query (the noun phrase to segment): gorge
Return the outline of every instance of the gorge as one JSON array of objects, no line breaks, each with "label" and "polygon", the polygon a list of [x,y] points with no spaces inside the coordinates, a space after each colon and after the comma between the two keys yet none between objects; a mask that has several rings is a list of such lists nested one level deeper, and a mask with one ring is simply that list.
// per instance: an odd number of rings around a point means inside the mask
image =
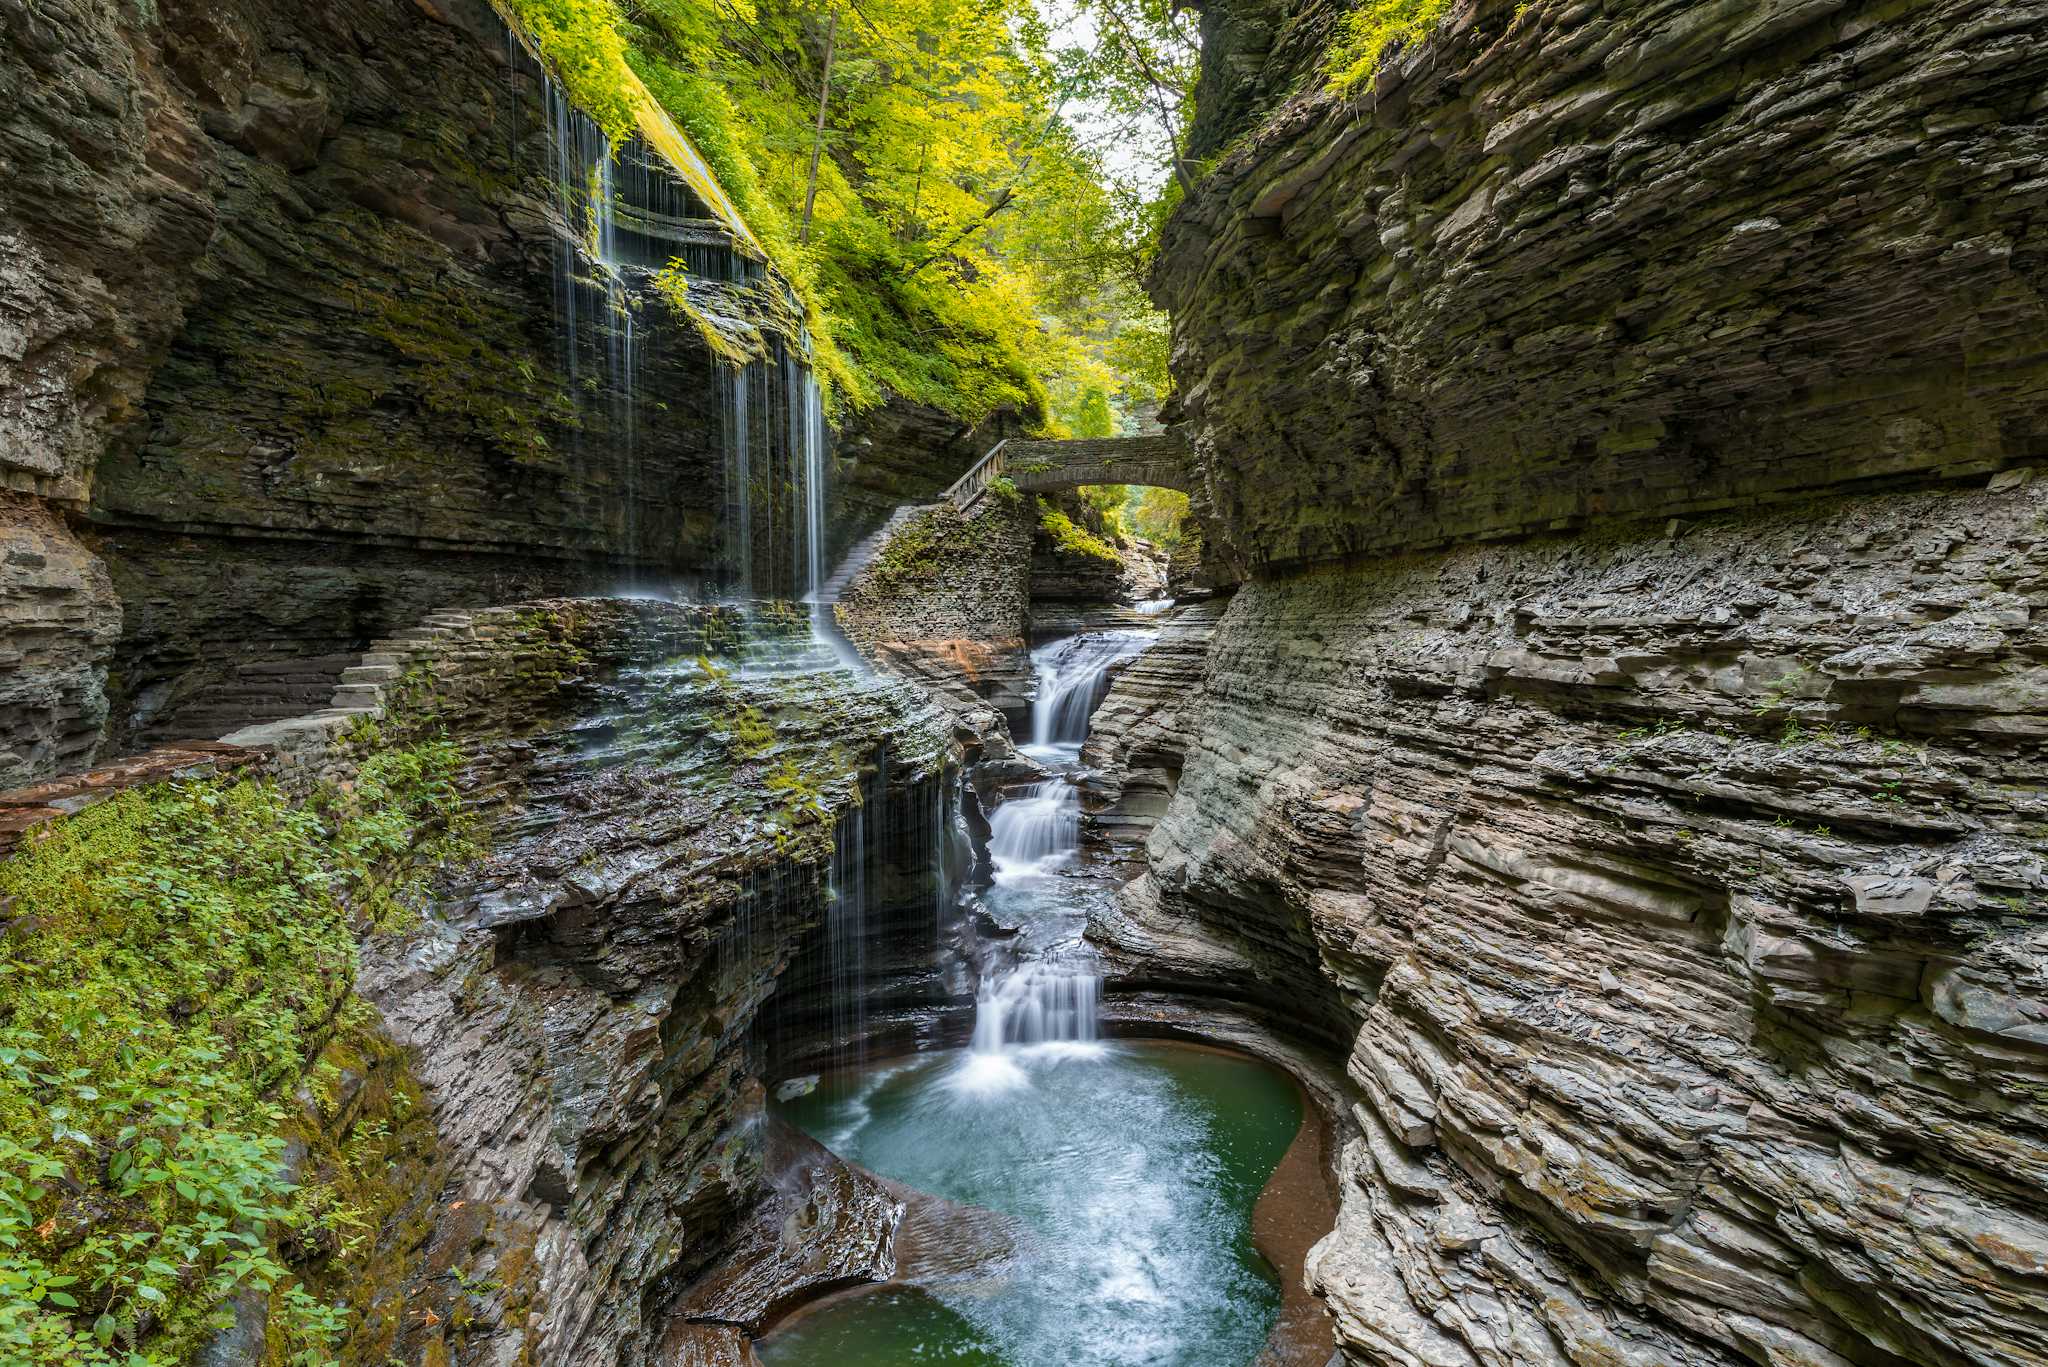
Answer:
[{"label": "gorge", "polygon": [[[2029,0],[1209,0],[1198,6],[530,0],[0,0],[0,1363],[1001,1367],[1940,1367],[2048,1363],[2048,228],[2048,5]],[[1163,148],[1142,195],[1115,179],[1139,146]]]}]

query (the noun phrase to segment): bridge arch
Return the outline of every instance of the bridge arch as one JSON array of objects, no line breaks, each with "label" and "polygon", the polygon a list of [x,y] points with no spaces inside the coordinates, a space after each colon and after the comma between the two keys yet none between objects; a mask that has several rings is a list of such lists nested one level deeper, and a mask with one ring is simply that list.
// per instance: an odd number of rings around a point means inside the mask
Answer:
[{"label": "bridge arch", "polygon": [[947,491],[947,496],[962,512],[975,505],[997,477],[1006,477],[1022,492],[1048,492],[1073,489],[1085,485],[1144,485],[1193,492],[1193,462],[1183,434],[1176,428],[1160,433],[1128,437],[1056,440],[1011,439],[999,444]]}]

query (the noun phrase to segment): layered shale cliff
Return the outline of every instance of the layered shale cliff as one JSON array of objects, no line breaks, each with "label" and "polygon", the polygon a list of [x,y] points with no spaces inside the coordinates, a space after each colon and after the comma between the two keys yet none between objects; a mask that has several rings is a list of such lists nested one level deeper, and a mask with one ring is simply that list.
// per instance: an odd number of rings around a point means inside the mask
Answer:
[{"label": "layered shale cliff", "polygon": [[1605,517],[1717,509],[1832,486],[1987,473],[2043,455],[2048,180],[2043,177],[2041,5],[2021,0],[1903,4],[1801,3],[1453,4],[1430,42],[1395,51],[1370,90],[1344,100],[1322,89],[1320,66],[1341,7],[1217,2],[1207,8],[1203,116],[1192,151],[1220,163],[1167,228],[1153,290],[1175,316],[1176,372],[1215,514],[1246,561],[1270,564],[1568,527]]},{"label": "layered shale cliff", "polygon": [[1171,692],[1175,658],[1118,683],[1092,749],[1124,830],[1165,794],[1146,872],[1092,928],[1116,964],[1113,992],[1226,1003],[1343,1062],[1354,1094],[1341,1156],[1342,1214],[1309,1263],[1348,1362],[1381,1364],[2012,1363],[2048,1360],[2048,1038],[2048,636],[2048,491],[2030,468],[2048,454],[2046,11],[2036,4],[1454,4],[1428,42],[1397,49],[1372,88],[1341,99],[1319,77],[1334,9],[1211,3],[1198,151],[1221,159],[1169,225],[1154,293],[1175,311],[1175,367],[1212,519],[1203,529],[1249,577],[1219,617],[1192,697]]},{"label": "layered shale cliff", "polygon": [[[143,1271],[156,1311],[109,1293],[96,1240],[149,1237],[183,1206],[123,1201],[118,1181],[87,1163],[57,1196],[29,1194],[31,1224],[12,1235],[28,1264],[78,1278],[82,1324],[105,1312],[112,1338],[157,1360],[237,1364],[302,1358],[349,1363],[688,1362],[695,1318],[761,1329],[766,1310],[814,1289],[885,1274],[901,1206],[864,1179],[778,1141],[765,1126],[763,1076],[796,1060],[829,1062],[871,1028],[845,993],[843,954],[854,951],[898,1004],[930,1005],[944,989],[890,969],[895,958],[935,961],[934,848],[952,818],[950,749],[941,714],[914,688],[828,669],[804,614],[612,600],[546,600],[473,612],[443,611],[367,654],[331,709],[0,797],[0,851],[10,918],[0,932],[16,982],[40,959],[60,904],[34,874],[78,818],[117,794],[234,810],[256,784],[277,785],[289,811],[319,815],[422,737],[449,754],[467,839],[460,850],[429,850],[411,915],[353,908],[354,950],[304,982],[278,953],[250,985],[209,970],[204,1000],[169,1001],[155,979],[136,977],[133,997],[195,1035],[256,999],[273,1030],[299,1020],[306,1047],[269,1086],[264,1105],[216,1118],[211,1143],[259,1143],[281,1125],[296,1210],[267,1217],[282,1286],[268,1297],[257,1279],[224,1298],[202,1253],[168,1283]],[[249,875],[201,861],[143,925],[158,957],[178,959],[190,909]],[[743,1247],[751,1317],[691,1296],[694,1284]],[[135,841],[117,823],[79,853],[104,879],[127,879]],[[154,1070],[154,1104],[207,1093],[181,1054]],[[14,992],[0,1006],[11,1052],[50,1023],[22,1018]],[[246,924],[205,951],[211,966],[235,962],[252,933]],[[333,1321],[315,1340],[289,1297],[309,1294]],[[237,1067],[248,1042],[230,1038],[218,1057]],[[27,1098],[51,1106],[50,1081],[28,1081]],[[373,816],[388,833],[402,815],[396,803]],[[24,1076],[8,1075],[9,1108],[23,1100]]]},{"label": "layered shale cliff", "polygon": [[[738,584],[766,594],[801,588],[799,483],[802,326],[787,294],[715,192],[641,139],[611,150],[482,0],[351,0],[338,4],[58,3],[0,5],[0,491],[0,786],[66,771],[137,744],[196,736],[317,706],[352,653],[438,608],[637,585]],[[910,489],[929,497],[988,444],[942,416],[895,404],[855,424],[828,465],[838,539],[852,539]],[[686,263],[691,316],[679,316],[651,279],[676,259]]]}]

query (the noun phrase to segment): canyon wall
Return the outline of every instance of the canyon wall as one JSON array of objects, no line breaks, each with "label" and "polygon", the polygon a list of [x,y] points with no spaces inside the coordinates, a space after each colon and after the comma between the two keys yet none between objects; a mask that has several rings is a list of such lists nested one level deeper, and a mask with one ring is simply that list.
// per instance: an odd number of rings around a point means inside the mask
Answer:
[{"label": "canyon wall", "polygon": [[[277,1255],[293,1278],[348,1314],[332,1360],[351,1364],[666,1361],[665,1337],[689,1338],[696,1283],[742,1243],[756,1254],[750,1290],[759,1312],[809,1288],[880,1274],[901,1207],[814,1154],[776,1155],[760,1079],[792,1058],[825,1064],[884,1029],[890,1006],[930,1007],[936,996],[935,846],[951,825],[952,753],[944,717],[912,686],[825,669],[805,614],[637,601],[560,599],[433,615],[362,657],[330,709],[0,797],[0,855],[126,788],[209,774],[271,778],[319,811],[322,786],[355,782],[363,759],[426,739],[453,739],[477,853],[433,872],[433,896],[415,917],[361,924],[354,1002],[280,1096],[317,1109],[310,1183],[343,1188],[356,1213],[346,1241],[316,1229],[289,1233]],[[245,1363],[279,1353],[265,1296],[244,1295],[205,1361]],[[845,1001],[843,950],[886,987],[874,1003]],[[380,1157],[361,1172],[338,1171],[329,1156],[368,1148]],[[784,1232],[787,1201],[810,1212]]]},{"label": "canyon wall", "polygon": [[1246,586],[1218,624],[1171,808],[1150,841],[1150,871],[1095,930],[1126,953],[1122,982],[1249,1000],[1293,1033],[1343,1042],[1365,1137],[1345,1155],[1344,1217],[1313,1267],[1357,1362],[2013,1362],[2048,1352],[2048,1216],[2038,1190],[2048,1159],[2042,909],[2048,902],[2047,485],[2016,490],[1839,500],[1773,514],[1468,549]]},{"label": "canyon wall", "polygon": [[[425,649],[433,722],[465,740],[469,783],[490,812],[490,853],[454,878],[432,915],[412,934],[366,941],[360,989],[411,1056],[451,1167],[436,1244],[474,1286],[457,1361],[504,1361],[509,1344],[536,1361],[636,1361],[652,1354],[669,1307],[725,1253],[746,1217],[768,1196],[760,1081],[770,1053],[832,1057],[833,977],[821,944],[826,916],[922,926],[933,957],[928,823],[950,761],[942,718],[914,688],[807,668],[778,675],[777,664],[812,665],[808,618],[614,601],[549,603],[449,617]],[[443,680],[480,670],[491,686],[464,691]],[[773,997],[780,1025],[757,1023]]]},{"label": "canyon wall", "polygon": [[1370,90],[1344,100],[1323,89],[1320,66],[1342,7],[1218,1],[1205,8],[1205,87],[1193,153],[1221,160],[1167,226],[1152,290],[1174,316],[1175,376],[1213,513],[1246,563],[1268,565],[1579,526],[1606,517],[1723,509],[1844,484],[1983,475],[2048,454],[2048,309],[2040,292],[2048,235],[2040,32],[2048,14],[2037,0],[1944,0],[1898,5],[1802,0],[1749,4],[1657,0],[1602,6],[1459,0],[1428,42],[1395,51]]},{"label": "canyon wall", "polygon": [[1176,313],[1174,365],[1202,476],[1206,536],[1249,579],[1220,614],[1192,697],[1176,656],[1118,683],[1091,752],[1131,834],[1165,790],[1144,873],[1093,923],[1119,995],[1225,1002],[1346,1065],[1341,1216],[1309,1264],[1350,1364],[2006,1363],[2048,1360],[2048,1136],[2043,927],[2048,924],[2048,489],[2030,468],[2047,455],[2045,12],[2039,4],[1454,4],[1429,41],[1394,51],[1373,88],[1339,99],[1318,76],[1337,9],[1217,2],[1203,13],[1208,47],[1195,151],[1221,160],[1168,226],[1154,293]]},{"label": "canyon wall", "polygon": [[[749,581],[759,593],[801,591],[800,516],[788,480],[799,324],[786,291],[658,156],[635,140],[607,167],[597,129],[568,107],[484,0],[355,0],[321,5],[52,3],[0,5],[0,295],[0,658],[16,664],[0,695],[0,786],[79,767],[99,755],[305,711],[326,695],[350,653],[435,609],[633,585]],[[877,521],[910,485],[929,497],[994,437],[898,402],[857,420],[828,476],[839,543]],[[691,304],[752,361],[741,382],[649,283],[673,259],[686,261]],[[742,424],[752,433],[751,467],[734,470],[731,447]]]}]

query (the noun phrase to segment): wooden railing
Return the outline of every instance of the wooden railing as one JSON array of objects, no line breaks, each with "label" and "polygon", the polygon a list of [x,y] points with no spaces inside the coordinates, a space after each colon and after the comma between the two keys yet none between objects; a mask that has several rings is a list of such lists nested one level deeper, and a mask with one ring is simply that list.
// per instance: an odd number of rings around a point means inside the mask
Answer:
[{"label": "wooden railing", "polygon": [[1003,453],[1009,442],[1007,438],[998,443],[958,480],[945,491],[945,497],[952,502],[957,510],[964,512],[974,504],[992,481],[1003,473]]}]

